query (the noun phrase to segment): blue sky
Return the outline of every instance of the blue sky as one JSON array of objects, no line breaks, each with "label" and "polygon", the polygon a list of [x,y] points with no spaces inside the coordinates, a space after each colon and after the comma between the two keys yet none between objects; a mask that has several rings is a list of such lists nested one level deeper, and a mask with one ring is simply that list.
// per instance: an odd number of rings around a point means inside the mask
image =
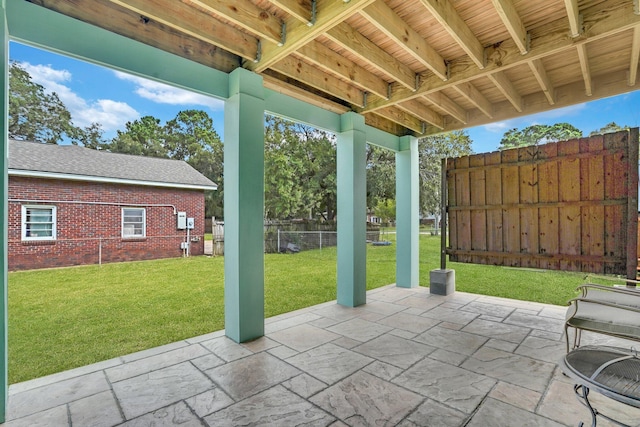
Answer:
[{"label": "blue sky", "polygon": [[[112,138],[118,129],[124,129],[125,123],[149,115],[159,118],[163,123],[175,117],[178,112],[185,109],[204,109],[213,119],[216,130],[223,137],[223,103],[218,100],[128,75],[105,68],[16,43],[10,43],[10,59],[21,62],[36,82],[42,85],[49,91],[55,91],[70,111],[75,124],[83,127],[95,122],[102,123],[106,138]],[[640,125],[640,91],[515,119],[467,129],[473,141],[473,151],[478,153],[496,150],[503,135],[508,129],[525,127],[535,124],[552,124],[560,122],[567,122],[582,130],[585,135],[613,121],[622,126],[636,127]]]}]

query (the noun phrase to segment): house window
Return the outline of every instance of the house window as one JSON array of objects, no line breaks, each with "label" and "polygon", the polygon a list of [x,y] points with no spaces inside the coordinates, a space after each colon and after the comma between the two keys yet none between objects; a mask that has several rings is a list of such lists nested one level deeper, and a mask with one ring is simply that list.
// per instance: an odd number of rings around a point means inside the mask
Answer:
[{"label": "house window", "polygon": [[145,237],[146,221],[145,208],[122,208],[122,238],[140,238]]},{"label": "house window", "polygon": [[56,206],[32,205],[22,205],[22,240],[56,240]]}]

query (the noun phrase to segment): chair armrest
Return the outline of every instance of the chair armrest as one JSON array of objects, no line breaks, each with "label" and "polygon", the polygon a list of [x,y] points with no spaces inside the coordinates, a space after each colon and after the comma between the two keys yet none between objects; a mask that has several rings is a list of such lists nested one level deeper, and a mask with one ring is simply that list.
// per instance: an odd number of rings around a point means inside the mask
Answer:
[{"label": "chair armrest", "polygon": [[618,287],[613,287],[596,284],[584,284],[577,287],[576,290],[581,291],[582,297],[588,297],[588,289],[595,289],[603,291],[607,291],[612,292],[634,296],[640,298],[640,289],[638,290],[627,289]]},{"label": "chair armrest", "polygon": [[592,299],[581,297],[577,297],[568,301],[569,305],[576,305],[576,313],[579,302],[583,302],[590,303],[602,306],[605,306],[627,311],[635,312],[636,313],[640,313],[640,308],[635,307],[633,306],[617,304],[611,302]]}]

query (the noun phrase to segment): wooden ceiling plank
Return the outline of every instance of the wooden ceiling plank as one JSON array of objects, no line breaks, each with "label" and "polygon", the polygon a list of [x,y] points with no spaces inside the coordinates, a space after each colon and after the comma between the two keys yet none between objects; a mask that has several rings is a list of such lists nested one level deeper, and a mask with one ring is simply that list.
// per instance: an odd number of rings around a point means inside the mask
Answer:
[{"label": "wooden ceiling plank", "polygon": [[493,106],[489,100],[472,84],[468,82],[464,82],[460,84],[452,87],[470,102],[473,104],[489,118],[493,117]]},{"label": "wooden ceiling plank", "polygon": [[570,27],[571,37],[578,37],[582,32],[582,27],[580,23],[579,9],[578,4],[578,0],[564,0]]},{"label": "wooden ceiling plank", "polygon": [[537,59],[529,62],[529,66],[537,81],[548,100],[550,105],[555,105],[554,88],[546,72],[546,70],[541,60]]},{"label": "wooden ceiling plank", "polygon": [[592,87],[592,80],[589,63],[587,51],[586,44],[582,44],[577,46],[577,50],[581,69],[585,86],[585,92],[587,96],[591,96],[593,92]]},{"label": "wooden ceiling plank", "polygon": [[427,100],[436,105],[455,118],[465,124],[468,122],[467,111],[444,94],[440,92],[435,92],[424,96]]},{"label": "wooden ceiling plank", "polygon": [[300,48],[297,53],[320,68],[325,72],[332,74],[347,80],[358,86],[365,91],[373,93],[383,98],[387,98],[389,83],[353,62],[316,41],[312,42]]},{"label": "wooden ceiling plank", "polygon": [[282,40],[282,22],[274,15],[258,7],[253,3],[248,0],[181,0],[184,2],[194,4],[205,10],[221,17],[243,28],[253,34],[277,44],[281,44]]},{"label": "wooden ceiling plank", "polygon": [[270,3],[281,9],[287,13],[306,25],[312,25],[311,19],[312,17],[312,0],[269,0]]},{"label": "wooden ceiling plank", "polygon": [[629,86],[635,86],[637,78],[638,67],[638,63],[640,58],[640,27],[635,27],[633,31],[633,37],[632,46],[630,67],[629,74]]},{"label": "wooden ceiling plank", "polygon": [[420,119],[440,129],[444,129],[444,120],[443,116],[417,100],[413,99],[405,102],[397,104],[397,107],[409,113],[416,115]]},{"label": "wooden ceiling plank", "polygon": [[244,64],[251,70],[257,72],[262,72],[317,37],[340,23],[344,20],[370,4],[376,0],[351,0],[347,3],[342,1],[328,0],[318,0],[316,7],[317,12],[316,16],[316,20],[311,27],[300,22],[291,22],[288,26],[285,45],[281,46],[271,44],[264,46],[258,62]]},{"label": "wooden ceiling plank", "polygon": [[484,48],[464,21],[459,15],[449,0],[421,0],[421,2],[469,56],[480,69],[484,68]]},{"label": "wooden ceiling plank", "polygon": [[247,59],[252,59],[256,56],[258,42],[256,38],[214,19],[190,6],[178,1],[165,2],[158,0],[108,0],[113,3],[181,32],[204,41],[221,47],[237,55]]},{"label": "wooden ceiling plank", "polygon": [[191,60],[225,72],[230,72],[239,67],[240,63],[238,56],[210,43],[172,29],[167,30],[165,26],[155,21],[143,22],[139,14],[106,2],[97,2],[93,0],[76,0],[72,3],[65,0],[35,0],[32,2],[57,12],[121,35],[141,42],[165,51]]},{"label": "wooden ceiling plank", "polygon": [[405,111],[395,107],[390,107],[376,111],[376,114],[403,126],[408,129],[412,130],[419,134],[423,134],[423,122],[419,119],[413,115]]},{"label": "wooden ceiling plank", "polygon": [[270,68],[276,71],[333,96],[346,101],[352,104],[363,107],[364,103],[364,93],[356,87],[330,75],[319,74],[314,66],[290,56],[284,58],[277,63],[272,65]]},{"label": "wooden ceiling plank", "polygon": [[518,92],[504,72],[496,72],[498,73],[489,74],[488,77],[497,87],[509,101],[518,112],[522,112],[523,110],[522,96]]},{"label": "wooden ceiling plank", "polygon": [[370,22],[407,52],[411,54],[415,59],[431,70],[436,75],[443,80],[448,80],[447,67],[445,61],[436,50],[429,45],[422,36],[410,27],[389,7],[385,4],[383,0],[377,0],[376,2],[360,11],[360,15],[364,16]]},{"label": "wooden ceiling plank", "polygon": [[409,91],[415,91],[416,81],[416,74],[408,67],[387,53],[347,24],[342,23],[328,31],[325,36],[342,47],[370,64],[378,70],[386,75],[391,79],[399,83]]},{"label": "wooden ceiling plank", "polygon": [[528,52],[527,33],[523,23],[511,0],[492,0],[494,6],[509,33],[523,55]]},{"label": "wooden ceiling plank", "polygon": [[[380,100],[369,103],[364,111],[373,111],[433,92],[481,77],[485,77],[492,73],[521,65],[529,61],[560,53],[573,51],[578,45],[602,39],[640,26],[640,16],[633,14],[633,6],[630,2],[622,7],[609,10],[605,9],[589,15],[582,15],[586,30],[578,39],[567,38],[567,30],[561,28],[555,31],[541,32],[539,36],[531,40],[531,49],[525,58],[512,41],[510,46],[507,42],[496,48],[488,49],[488,60],[485,69],[479,70],[471,65],[466,61],[451,61],[450,66],[450,77],[449,81],[443,81],[433,76],[423,78],[417,90],[411,90],[399,88],[393,91],[390,100]],[[495,59],[489,50],[496,50]],[[556,28],[556,23],[550,23],[551,28]]]}]

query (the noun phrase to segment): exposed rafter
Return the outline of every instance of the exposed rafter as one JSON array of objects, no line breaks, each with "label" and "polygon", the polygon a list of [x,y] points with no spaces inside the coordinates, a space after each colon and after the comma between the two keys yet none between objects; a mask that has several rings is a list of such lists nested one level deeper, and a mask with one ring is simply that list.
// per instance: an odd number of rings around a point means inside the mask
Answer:
[{"label": "exposed rafter", "polygon": [[422,134],[426,126],[426,124],[419,119],[413,115],[396,107],[390,107],[376,111],[376,114],[401,125],[419,134]]},{"label": "exposed rafter", "polygon": [[274,5],[283,10],[301,22],[306,24],[311,25],[312,13],[312,0],[269,0],[270,3]]},{"label": "exposed rafter", "polygon": [[434,93],[425,95],[426,99],[443,110],[448,114],[465,124],[468,122],[467,114],[466,110],[454,102],[448,97],[441,92]]},{"label": "exposed rafter", "polygon": [[387,82],[341,55],[340,55],[318,42],[314,41],[297,50],[297,54],[303,56],[307,61],[316,65],[325,72],[332,74],[355,84],[363,90],[373,93],[383,98],[387,98],[389,85]]},{"label": "exposed rafter", "polygon": [[443,116],[417,100],[411,100],[404,103],[397,104],[397,107],[409,113],[413,114],[422,120],[438,128],[442,129],[444,126],[444,121]]},{"label": "exposed rafter", "polygon": [[248,0],[183,0],[183,2],[193,4],[209,12],[219,16],[239,26],[261,38],[276,44],[281,44],[283,39],[282,29],[284,24],[277,17],[258,7],[253,3]]},{"label": "exposed rafter", "polygon": [[414,91],[416,87],[416,74],[407,66],[403,64],[363,36],[348,25],[343,23],[329,30],[325,35],[334,42],[340,45],[345,49],[354,54],[367,61],[374,67],[388,76],[390,80],[396,81],[410,91]]},{"label": "exposed rafter", "polygon": [[555,104],[554,89],[552,84],[540,59],[536,59],[529,62],[530,68],[536,78],[537,81],[548,100],[550,105]]},{"label": "exposed rafter", "polygon": [[577,51],[578,55],[583,78],[585,87],[585,92],[587,96],[591,96],[593,92],[592,87],[592,79],[590,69],[588,56],[587,51],[587,44],[582,44],[577,46]]},{"label": "exposed rafter", "polygon": [[212,44],[226,48],[233,53],[247,59],[254,59],[257,52],[258,40],[251,36],[212,18],[208,15],[197,10],[184,3],[177,1],[167,3],[154,0],[109,0],[116,4],[139,14],[147,19],[153,20]]},{"label": "exposed rafter", "polygon": [[473,104],[488,117],[493,117],[493,108],[491,103],[472,83],[465,82],[458,85],[452,86],[455,90]]},{"label": "exposed rafter", "polygon": [[411,54],[414,58],[430,69],[436,75],[443,80],[448,80],[447,67],[443,58],[415,31],[410,27],[390,8],[381,0],[377,1],[359,12],[381,31],[394,41],[407,52]]},{"label": "exposed rafter", "polygon": [[326,0],[318,0],[316,5],[317,11],[316,21],[311,27],[300,22],[292,22],[287,30],[286,42],[283,46],[271,45],[264,46],[258,62],[244,64],[251,70],[257,72],[263,71],[295,51],[338,24],[343,20],[376,0],[351,0],[346,3],[342,1]]},{"label": "exposed rafter", "polygon": [[464,21],[458,14],[450,1],[434,0],[421,0],[422,3],[469,56],[476,65],[480,68],[484,68],[484,48]]},{"label": "exposed rafter", "polygon": [[492,0],[493,4],[501,19],[520,51],[523,55],[527,53],[529,49],[526,30],[518,13],[513,5],[512,0]]},{"label": "exposed rafter", "polygon": [[575,37],[579,36],[582,32],[582,25],[578,5],[578,0],[564,0],[567,13],[567,17],[569,22],[571,37]]},{"label": "exposed rafter", "polygon": [[522,98],[521,96],[508,78],[504,72],[498,72],[493,74],[488,75],[489,78],[497,87],[518,112],[523,112]]}]

